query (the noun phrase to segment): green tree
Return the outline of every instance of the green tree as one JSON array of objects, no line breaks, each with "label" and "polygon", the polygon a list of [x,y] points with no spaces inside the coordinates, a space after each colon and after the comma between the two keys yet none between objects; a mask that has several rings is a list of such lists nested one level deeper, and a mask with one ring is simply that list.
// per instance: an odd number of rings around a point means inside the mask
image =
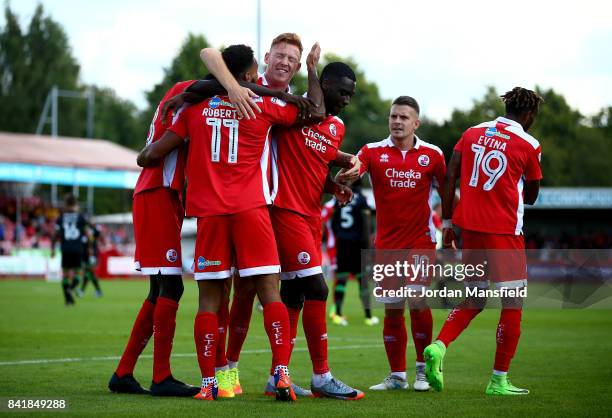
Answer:
[{"label": "green tree", "polygon": [[148,105],[142,114],[140,120],[140,126],[145,135],[154,113],[160,101],[164,95],[173,85],[179,81],[204,78],[208,73],[208,71],[199,58],[201,49],[210,46],[204,36],[200,35],[195,35],[190,33],[182,45],[177,56],[173,60],[168,68],[164,69],[164,74],[163,79],[150,90],[146,94]]},{"label": "green tree", "polygon": [[[74,90],[78,87],[79,66],[71,51],[66,34],[60,25],[46,15],[42,5],[38,5],[28,27],[28,31],[24,34],[18,24],[16,15],[6,5],[5,10],[6,25],[0,31],[0,93],[2,97],[0,104],[0,129],[17,132],[34,132],[46,97],[52,86],[56,84],[59,88]],[[63,107],[59,117],[59,124],[63,129],[61,133],[71,135],[75,129],[72,123],[76,110],[70,108],[65,111]]]},{"label": "green tree", "polygon": [[[388,136],[388,115],[390,107],[390,101],[381,99],[377,84],[368,80],[363,72],[352,58],[345,58],[332,54],[326,54],[323,58],[319,67],[319,75],[325,64],[336,61],[342,61],[349,65],[355,73],[357,80],[355,94],[350,103],[339,115],[346,127],[346,133],[342,148],[346,152],[356,153],[365,144]],[[307,91],[307,78],[305,74],[297,73],[292,82],[292,90],[296,93],[301,93]]]},{"label": "green tree", "polygon": [[[138,110],[134,104],[117,96],[114,90],[107,88],[99,88],[94,86],[93,89],[95,97],[94,106],[95,111],[94,130],[94,137],[106,139],[124,146],[137,150],[142,148],[147,132],[142,130],[139,121],[139,114]],[[80,104],[84,107],[84,103]]]}]

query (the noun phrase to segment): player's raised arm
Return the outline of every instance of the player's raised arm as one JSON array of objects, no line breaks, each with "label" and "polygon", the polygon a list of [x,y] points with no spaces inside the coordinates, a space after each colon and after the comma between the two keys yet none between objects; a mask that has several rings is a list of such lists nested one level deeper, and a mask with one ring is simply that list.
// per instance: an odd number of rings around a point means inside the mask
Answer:
[{"label": "player's raised arm", "polygon": [[159,159],[167,155],[174,149],[183,144],[184,140],[177,134],[169,130],[167,130],[160,139],[147,145],[139,154],[137,158],[137,164],[141,167],[146,167],[154,165],[157,161]]},{"label": "player's raised arm", "polygon": [[227,91],[229,99],[236,107],[236,109],[241,116],[247,119],[251,118],[255,119],[255,111],[261,113],[260,109],[252,98],[257,96],[250,89],[240,86],[227,67],[220,52],[213,48],[206,48],[201,50],[200,57],[208,69],[217,79]]},{"label": "player's raised arm", "polygon": [[308,75],[308,91],[307,95],[314,105],[308,120],[312,122],[323,120],[326,115],[326,111],[323,90],[317,72],[317,67],[320,57],[321,50],[317,41],[313,46],[306,59]]},{"label": "player's raised arm", "polygon": [[186,103],[193,104],[198,103],[208,98],[221,94],[226,94],[225,88],[215,79],[205,79],[196,81],[183,92],[176,95],[165,102],[162,111],[162,125],[165,125],[167,119],[167,115],[170,111],[174,112]]},{"label": "player's raised arm", "polygon": [[443,248],[451,248],[455,239],[454,232],[452,228],[452,218],[455,194],[456,183],[461,171],[461,152],[455,150],[452,155],[446,174],[446,178],[440,194],[442,203],[443,233]]}]

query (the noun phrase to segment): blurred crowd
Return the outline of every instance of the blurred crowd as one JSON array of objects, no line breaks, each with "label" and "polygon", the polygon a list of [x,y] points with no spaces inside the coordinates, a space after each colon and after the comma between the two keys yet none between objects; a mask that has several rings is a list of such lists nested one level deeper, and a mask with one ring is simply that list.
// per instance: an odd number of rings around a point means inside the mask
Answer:
[{"label": "blurred crowd", "polygon": [[[48,202],[36,196],[22,198],[18,205],[15,198],[0,196],[0,255],[10,255],[15,249],[51,249],[52,239],[55,228],[55,222],[60,212],[59,208],[53,206]],[[101,249],[110,248],[118,249],[120,253],[130,254],[133,249],[133,235],[130,228],[123,225],[96,225],[100,232],[99,244]],[[16,215],[18,206],[20,210],[20,217]]]},{"label": "blurred crowd", "polygon": [[612,248],[612,236],[603,232],[596,232],[590,231],[585,233],[573,234],[566,231],[563,231],[557,234],[539,232],[527,234],[525,240],[527,249],[608,249]]},{"label": "blurred crowd", "polygon": [[[50,249],[55,226],[56,219],[59,214],[59,208],[53,206],[48,202],[36,196],[22,198],[19,204],[21,210],[20,223],[17,214],[17,200],[13,197],[0,196],[0,255],[9,255],[14,249]],[[612,235],[602,232],[570,233],[566,231],[554,233],[537,232],[526,234],[526,249],[607,249],[612,248]],[[133,254],[134,244],[131,225],[106,225],[96,225],[101,233],[99,245],[104,248],[114,248],[120,253],[128,255]]]}]

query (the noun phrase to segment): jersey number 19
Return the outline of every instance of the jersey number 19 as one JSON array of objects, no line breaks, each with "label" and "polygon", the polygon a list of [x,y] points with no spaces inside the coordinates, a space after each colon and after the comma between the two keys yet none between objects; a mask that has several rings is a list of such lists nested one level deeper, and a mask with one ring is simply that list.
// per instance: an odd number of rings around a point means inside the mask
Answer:
[{"label": "jersey number 19", "polygon": [[[471,149],[475,154],[471,177],[469,182],[469,186],[474,187],[478,187],[480,168],[481,166],[484,173],[488,178],[486,182],[482,186],[484,191],[488,191],[492,190],[496,183],[501,177],[506,170],[508,163],[507,158],[504,153],[498,150],[492,150],[487,153],[485,147],[477,144],[472,144]],[[495,168],[491,168],[491,164],[493,160],[497,160],[497,165]]]}]

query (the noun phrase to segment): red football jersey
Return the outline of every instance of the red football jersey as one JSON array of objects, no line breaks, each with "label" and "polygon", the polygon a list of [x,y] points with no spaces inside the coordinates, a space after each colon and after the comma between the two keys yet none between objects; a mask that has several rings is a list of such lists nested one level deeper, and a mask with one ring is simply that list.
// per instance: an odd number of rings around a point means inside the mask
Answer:
[{"label": "red football jersey", "polygon": [[175,122],[170,129],[181,137],[190,139],[187,167],[187,195],[186,212],[188,216],[202,217],[236,213],[271,203],[267,172],[269,148],[268,134],[273,124],[288,126],[294,123],[297,116],[297,108],[276,98],[262,97],[254,99],[262,111],[255,119],[247,120],[238,118],[234,107],[227,97],[216,96],[198,104],[181,108]]},{"label": "red football jersey", "polygon": [[423,141],[415,136],[415,143],[412,149],[406,152],[397,148],[389,137],[379,142],[366,144],[358,154],[362,164],[360,173],[369,172],[376,205],[376,220],[377,224],[376,241],[376,249],[408,249],[425,240],[436,243],[435,227],[432,220],[431,196],[433,189],[443,182],[446,172],[445,160],[441,148]]},{"label": "red football jersey", "polygon": [[328,251],[335,248],[335,237],[331,225],[332,218],[334,213],[335,202],[335,198],[333,198],[325,203],[322,208],[321,213],[321,218],[325,233],[326,239],[325,244]]},{"label": "red football jersey", "polygon": [[320,216],[321,210],[321,199],[330,164],[336,157],[345,133],[345,128],[341,119],[335,116],[329,116],[320,123],[309,125],[300,125],[289,128],[277,129],[276,134],[276,145],[273,150],[275,157],[272,163],[277,165],[278,177],[278,189],[273,199],[275,206],[294,211],[307,216]]},{"label": "red football jersey", "polygon": [[537,140],[525,132],[520,124],[507,118],[499,117],[495,120],[486,122],[466,130],[454,148],[461,156],[460,200],[453,216],[453,222],[462,228],[486,233],[522,235],[523,215],[523,185],[525,180],[538,180],[543,178],[540,165],[541,147]]},{"label": "red football jersey", "polygon": [[[155,165],[150,167],[143,168],[140,174],[135,187],[134,194],[147,190],[159,187],[168,187],[177,190],[182,197],[185,176],[184,173],[185,165],[186,147],[184,146],[174,150]],[[168,126],[172,125],[172,115],[168,113],[165,127],[162,123],[161,112],[166,101],[183,91],[196,81],[194,80],[177,82],[171,89],[167,91],[157,108],[149,128],[146,144],[156,141],[162,136]]]}]

